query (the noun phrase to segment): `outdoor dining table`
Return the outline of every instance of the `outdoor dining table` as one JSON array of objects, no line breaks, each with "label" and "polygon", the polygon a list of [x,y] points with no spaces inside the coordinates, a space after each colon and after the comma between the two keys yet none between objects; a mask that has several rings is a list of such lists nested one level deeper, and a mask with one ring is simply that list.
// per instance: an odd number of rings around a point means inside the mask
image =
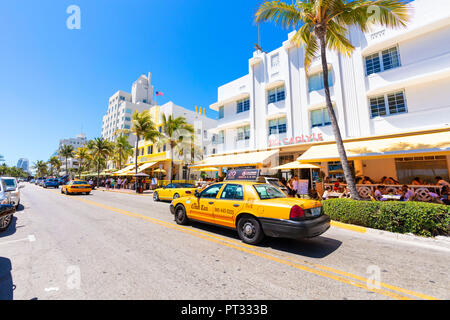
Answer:
[{"label": "outdoor dining table", "polygon": [[328,198],[338,198],[342,196],[344,194],[342,193],[335,192],[332,192],[328,193]]},{"label": "outdoor dining table", "polygon": [[401,195],[383,195],[381,199],[383,201],[400,201],[401,199]]}]

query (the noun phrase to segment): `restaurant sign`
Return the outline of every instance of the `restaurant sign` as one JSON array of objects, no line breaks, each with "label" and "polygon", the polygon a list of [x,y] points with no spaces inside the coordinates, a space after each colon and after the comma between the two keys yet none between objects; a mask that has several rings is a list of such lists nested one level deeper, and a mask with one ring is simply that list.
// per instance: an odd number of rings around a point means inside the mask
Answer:
[{"label": "restaurant sign", "polygon": [[314,134],[308,135],[302,134],[301,136],[293,137],[289,138],[279,139],[275,136],[273,136],[269,137],[269,147],[280,146],[286,146],[299,144],[315,142],[320,142],[324,141],[323,134],[321,133],[315,134],[317,133],[312,133]]}]

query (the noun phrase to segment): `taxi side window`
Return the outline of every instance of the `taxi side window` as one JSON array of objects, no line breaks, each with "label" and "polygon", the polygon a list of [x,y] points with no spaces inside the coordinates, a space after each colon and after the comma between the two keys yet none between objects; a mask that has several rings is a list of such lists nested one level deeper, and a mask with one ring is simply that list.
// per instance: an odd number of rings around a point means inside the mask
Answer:
[{"label": "taxi side window", "polygon": [[243,188],[242,185],[228,184],[224,189],[221,195],[220,199],[229,200],[243,200],[244,198]]},{"label": "taxi side window", "polygon": [[167,189],[174,188],[174,185],[172,184],[168,184],[166,187]]},{"label": "taxi side window", "polygon": [[202,198],[216,198],[221,188],[222,188],[223,184],[217,184],[219,185],[214,185],[209,187],[202,192],[200,196]]}]

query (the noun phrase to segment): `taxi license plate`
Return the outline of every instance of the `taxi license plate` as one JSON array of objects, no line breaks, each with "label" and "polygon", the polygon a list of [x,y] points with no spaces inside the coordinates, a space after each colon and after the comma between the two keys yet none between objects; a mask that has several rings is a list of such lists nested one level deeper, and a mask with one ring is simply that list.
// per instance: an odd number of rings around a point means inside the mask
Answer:
[{"label": "taxi license plate", "polygon": [[312,216],[319,216],[321,214],[322,208],[323,207],[319,207],[315,208],[312,208],[311,211]]}]

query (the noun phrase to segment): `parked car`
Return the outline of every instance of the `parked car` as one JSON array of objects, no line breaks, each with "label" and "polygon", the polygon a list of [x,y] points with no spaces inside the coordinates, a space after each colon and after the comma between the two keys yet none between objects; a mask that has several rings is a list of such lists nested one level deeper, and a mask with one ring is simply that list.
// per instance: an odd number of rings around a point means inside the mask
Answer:
[{"label": "parked car", "polygon": [[16,178],[10,177],[2,177],[1,180],[4,181],[6,188],[6,192],[10,193],[10,198],[11,204],[13,204],[16,208],[17,209],[20,203],[20,189],[24,187],[23,185],[19,185],[19,184]]},{"label": "parked car", "polygon": [[10,192],[7,191],[7,188],[5,183],[1,178],[0,180],[0,232],[6,231],[6,230],[9,226],[11,224],[13,215],[15,211],[15,207],[9,203],[11,203],[11,197]]},{"label": "parked car", "polygon": [[43,179],[42,177],[39,181],[39,184],[38,185],[42,187],[44,186],[44,183],[47,178],[45,176]]},{"label": "parked car", "polygon": [[59,183],[58,179],[54,178],[50,178],[52,179],[46,179],[43,184],[43,187],[46,188],[59,188]]},{"label": "parked car", "polygon": [[167,200],[171,200],[175,199],[189,195],[193,195],[197,189],[193,184],[181,183],[173,183],[161,188],[156,189],[153,194],[153,201]]},{"label": "parked car", "polygon": [[200,192],[196,190],[195,195],[174,199],[170,206],[170,211],[174,215],[176,223],[182,225],[186,224],[191,220],[213,224],[236,230],[241,240],[245,243],[254,245],[260,243],[265,236],[296,239],[301,239],[317,237],[327,231],[330,227],[330,218],[324,214],[322,206],[319,201],[303,199],[289,198],[278,188],[269,183],[262,182],[258,179],[254,181],[227,180],[212,185]]},{"label": "parked car", "polygon": [[13,219],[13,214],[14,214],[16,210],[14,206],[9,204],[0,204],[0,232],[3,232],[7,230],[11,223]]}]

